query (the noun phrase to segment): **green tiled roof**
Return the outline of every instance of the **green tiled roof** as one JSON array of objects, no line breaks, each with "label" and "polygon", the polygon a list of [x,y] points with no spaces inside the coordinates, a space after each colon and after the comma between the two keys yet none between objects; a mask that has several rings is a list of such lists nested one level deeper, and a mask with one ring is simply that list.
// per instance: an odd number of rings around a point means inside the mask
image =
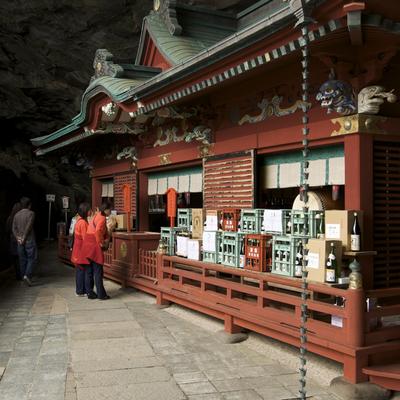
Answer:
[{"label": "green tiled roof", "polygon": [[115,78],[104,76],[92,81],[82,96],[80,113],[72,119],[72,123],[49,135],[35,138],[30,141],[36,146],[40,146],[53,141],[69,133],[79,129],[86,120],[88,104],[89,100],[95,95],[99,93],[105,93],[115,102],[121,102],[126,100],[129,96],[129,91],[141,83],[145,81],[145,79],[127,79]]},{"label": "green tiled roof", "polygon": [[152,13],[145,17],[145,26],[154,42],[156,43],[159,50],[167,60],[174,65],[184,62],[204,50],[225,38],[236,31],[230,28],[210,26],[204,24],[200,24],[193,21],[183,24],[183,30],[182,34],[178,36],[174,36],[170,34],[164,22],[159,14]]}]

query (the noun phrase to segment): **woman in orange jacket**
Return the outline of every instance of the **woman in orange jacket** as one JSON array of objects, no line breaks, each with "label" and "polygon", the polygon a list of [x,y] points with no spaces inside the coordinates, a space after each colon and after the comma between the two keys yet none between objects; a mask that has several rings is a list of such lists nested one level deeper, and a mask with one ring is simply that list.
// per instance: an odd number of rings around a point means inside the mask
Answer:
[{"label": "woman in orange jacket", "polygon": [[74,235],[71,259],[76,268],[76,296],[85,296],[93,291],[93,279],[87,283],[90,286],[86,286],[85,281],[85,267],[89,264],[88,260],[84,256],[82,252],[82,247],[84,238],[87,232],[88,224],[87,218],[90,211],[90,207],[88,203],[81,203],[78,208],[78,218],[75,224],[73,234]]},{"label": "woman in orange jacket", "polygon": [[95,213],[94,217],[90,222],[83,241],[82,251],[82,255],[86,258],[89,265],[85,267],[85,282],[88,286],[93,276],[96,287],[97,294],[92,291],[88,294],[88,298],[91,299],[97,298],[102,300],[106,300],[110,298],[106,292],[103,283],[103,272],[104,256],[103,252],[108,246],[109,239],[106,224],[106,216],[110,215],[111,211],[111,204],[107,202],[102,204],[99,211]]}]

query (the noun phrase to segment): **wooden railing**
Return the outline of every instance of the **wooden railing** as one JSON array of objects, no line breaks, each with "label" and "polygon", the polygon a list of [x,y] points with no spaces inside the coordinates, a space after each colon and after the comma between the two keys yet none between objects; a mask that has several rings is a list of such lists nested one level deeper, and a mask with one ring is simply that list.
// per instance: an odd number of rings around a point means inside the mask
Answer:
[{"label": "wooden railing", "polygon": [[105,252],[104,250],[104,267],[111,267],[112,265],[112,256],[113,252],[112,243],[111,241],[109,247]]},{"label": "wooden railing", "polygon": [[62,235],[61,234],[58,238],[58,257],[64,262],[68,264],[71,264],[71,251],[68,246],[68,236]]},{"label": "wooden railing", "polygon": [[157,265],[156,252],[147,250],[139,249],[139,259],[138,272],[136,276],[156,280],[157,274]]}]

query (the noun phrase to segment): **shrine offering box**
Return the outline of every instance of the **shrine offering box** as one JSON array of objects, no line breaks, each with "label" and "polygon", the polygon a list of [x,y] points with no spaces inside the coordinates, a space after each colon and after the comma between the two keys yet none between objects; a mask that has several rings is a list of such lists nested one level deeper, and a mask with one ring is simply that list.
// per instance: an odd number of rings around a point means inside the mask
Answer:
[{"label": "shrine offering box", "polygon": [[189,259],[196,260],[200,260],[201,244],[202,241],[197,239],[188,239],[187,246],[187,258]]},{"label": "shrine offering box", "polygon": [[[307,246],[308,252],[308,264],[307,268],[308,274],[308,279],[313,281],[320,282],[325,282],[326,268],[326,263],[331,247],[331,243],[335,243],[335,253],[339,271],[341,270],[342,248],[341,241],[337,240],[319,239],[309,239]],[[340,273],[336,278],[340,277]]]},{"label": "shrine offering box", "polygon": [[343,251],[351,251],[351,237],[350,237],[353,224],[354,212],[357,212],[358,218],[359,223],[361,231],[361,249],[363,249],[363,211],[355,210],[325,210],[325,238],[329,240],[331,239],[336,240],[342,241]]},{"label": "shrine offering box", "polygon": [[221,211],[217,210],[207,210],[206,213],[206,224],[204,228],[205,231],[217,231],[219,230],[219,226],[222,215]]},{"label": "shrine offering box", "polygon": [[192,209],[192,238],[195,239],[201,239],[202,237],[204,225],[204,213],[203,209]]}]

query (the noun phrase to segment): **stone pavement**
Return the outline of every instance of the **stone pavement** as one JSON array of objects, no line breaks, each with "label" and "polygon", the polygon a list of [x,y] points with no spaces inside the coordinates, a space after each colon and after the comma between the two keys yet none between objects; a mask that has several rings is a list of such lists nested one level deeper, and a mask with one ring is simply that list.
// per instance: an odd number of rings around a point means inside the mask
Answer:
[{"label": "stone pavement", "polygon": [[[106,281],[106,287],[112,299],[108,301],[91,300],[74,296],[74,269],[57,262],[55,248],[41,251],[41,258],[34,287],[26,287],[11,281],[0,285],[0,400],[139,400],[177,400],[182,399],[199,400],[232,399],[249,400],[262,399],[275,400],[296,398],[298,389],[298,372],[241,344],[224,344],[218,335],[154,305],[154,297],[129,289],[123,289],[111,282]],[[316,400],[333,400],[337,398],[315,382],[309,382],[307,395]]]}]

